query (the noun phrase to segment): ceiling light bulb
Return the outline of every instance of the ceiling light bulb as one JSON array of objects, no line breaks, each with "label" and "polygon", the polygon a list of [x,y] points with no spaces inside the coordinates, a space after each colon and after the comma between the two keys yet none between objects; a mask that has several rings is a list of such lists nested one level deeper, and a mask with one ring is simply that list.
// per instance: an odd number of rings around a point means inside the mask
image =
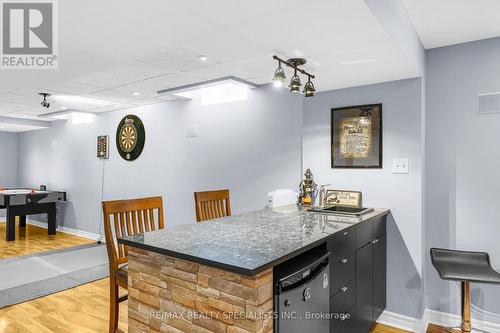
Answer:
[{"label": "ceiling light bulb", "polygon": [[131,93],[135,96],[139,96],[141,94],[138,92],[133,92]]},{"label": "ceiling light bulb", "polygon": [[196,61],[197,60],[201,62],[207,62],[209,60],[208,56],[204,55],[200,55],[196,57]]},{"label": "ceiling light bulb", "polygon": [[290,82],[290,92],[299,92],[300,94],[300,90],[301,84],[299,76],[297,75],[297,71],[296,69],[294,75],[292,78]]},{"label": "ceiling light bulb", "polygon": [[64,110],[67,110],[67,107],[64,106],[60,109]]},{"label": "ceiling light bulb", "polygon": [[281,80],[274,80],[273,83],[274,86],[278,88],[284,87],[283,86],[283,81]]}]

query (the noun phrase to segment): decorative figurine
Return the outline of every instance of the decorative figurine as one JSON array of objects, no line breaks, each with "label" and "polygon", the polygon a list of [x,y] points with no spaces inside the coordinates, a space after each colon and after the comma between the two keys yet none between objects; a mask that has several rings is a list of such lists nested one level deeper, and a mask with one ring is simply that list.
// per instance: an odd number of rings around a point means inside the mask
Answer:
[{"label": "decorative figurine", "polygon": [[305,179],[303,179],[299,185],[299,189],[300,193],[298,199],[298,204],[305,205],[311,205],[314,203],[317,192],[317,184],[314,182],[313,175],[309,168],[304,172]]}]

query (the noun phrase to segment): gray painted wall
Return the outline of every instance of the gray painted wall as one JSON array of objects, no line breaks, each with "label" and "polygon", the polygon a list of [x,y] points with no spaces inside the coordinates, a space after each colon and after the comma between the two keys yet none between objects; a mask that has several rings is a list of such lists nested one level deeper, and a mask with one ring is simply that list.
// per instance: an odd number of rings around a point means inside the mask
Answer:
[{"label": "gray painted wall", "polygon": [[[234,213],[259,209],[265,207],[268,191],[278,188],[296,188],[301,176],[302,118],[302,97],[293,95],[284,90],[276,91],[272,86],[251,90],[247,101],[243,101],[202,107],[198,100],[174,102],[143,107],[100,115],[94,123],[77,125],[58,121],[51,129],[20,134],[19,147],[19,184],[30,186],[45,184],[50,188],[67,191],[70,201],[64,208],[64,226],[95,233],[99,231],[102,171],[104,166],[104,200],[157,195],[162,195],[165,203],[166,227],[195,222],[193,191],[230,188]],[[141,157],[133,162],[124,161],[117,152],[114,141],[116,127],[122,117],[130,113],[136,114],[143,120],[146,130],[146,143]],[[96,158],[96,135],[111,135],[110,160],[103,162]],[[200,137],[186,138],[186,125],[198,124]]]},{"label": "gray painted wall", "polygon": [[[304,127],[303,160],[304,168],[312,168],[317,183],[324,184],[331,183],[337,188],[363,191],[365,205],[369,207],[389,207],[392,213],[388,221],[388,306],[387,310],[420,319],[424,308],[423,285],[421,276],[422,268],[421,252],[422,240],[422,200],[421,196],[422,174],[421,118],[422,108],[421,101],[422,83],[420,79],[404,80],[319,93],[314,98],[306,99],[304,103]],[[336,107],[383,102],[383,169],[358,170],[348,169],[330,169],[330,130],[331,108]],[[392,158],[410,158],[410,175],[392,174]]]},{"label": "gray painted wall", "polygon": [[[0,187],[13,187],[17,186],[18,174],[18,133],[0,132]],[[5,210],[0,210],[0,217],[5,217]]]},{"label": "gray painted wall", "polygon": [[13,187],[17,186],[18,172],[18,133],[0,132],[0,186],[9,187]]},{"label": "gray painted wall", "polygon": [[[427,119],[426,123],[427,159],[426,196],[427,200],[426,233],[427,250],[431,247],[447,247],[479,251],[486,251],[490,253],[493,266],[500,270],[500,212],[497,208],[499,199],[500,179],[499,173],[500,167],[500,114],[477,115],[477,94],[500,92],[500,38],[487,40],[429,50],[427,54],[427,80],[426,99]],[[459,313],[459,292],[458,285],[440,280],[431,264],[427,253],[426,293],[430,310]],[[500,322],[500,287],[473,285],[472,290],[473,313],[478,317],[495,322]]]}]

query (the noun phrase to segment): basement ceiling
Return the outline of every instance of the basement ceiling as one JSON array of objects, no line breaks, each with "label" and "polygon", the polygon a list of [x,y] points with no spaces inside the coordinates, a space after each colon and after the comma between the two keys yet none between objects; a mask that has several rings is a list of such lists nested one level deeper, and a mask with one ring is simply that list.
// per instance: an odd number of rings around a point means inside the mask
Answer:
[{"label": "basement ceiling", "polygon": [[[418,69],[398,48],[363,0],[322,0],[311,2],[287,0],[241,2],[228,0],[213,1],[205,0],[177,0],[146,2],[126,0],[59,1],[59,70],[28,71],[14,70],[2,71],[0,79],[0,115],[22,118],[31,118],[48,111],[39,107],[41,99],[36,93],[44,91],[52,94],[50,112],[64,109],[105,112],[143,105],[172,101],[173,96],[157,95],[155,91],[227,76],[234,76],[259,84],[270,83],[276,65],[271,54],[277,54],[283,57],[302,56],[310,60],[305,69],[317,75],[315,84],[318,91],[328,90],[418,76]],[[209,56],[209,61],[201,62],[195,59],[200,54]]]},{"label": "basement ceiling", "polygon": [[427,49],[456,44],[500,36],[500,1],[496,0],[412,0],[403,0],[416,30],[419,35],[424,46]]}]

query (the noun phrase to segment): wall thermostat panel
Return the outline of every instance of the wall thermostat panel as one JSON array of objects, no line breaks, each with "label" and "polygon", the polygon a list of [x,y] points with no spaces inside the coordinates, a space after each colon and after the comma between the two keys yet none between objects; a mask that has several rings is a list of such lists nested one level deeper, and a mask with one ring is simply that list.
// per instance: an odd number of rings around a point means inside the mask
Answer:
[{"label": "wall thermostat panel", "polygon": [[109,136],[105,135],[103,135],[97,137],[97,157],[100,159],[108,159],[109,157]]}]

